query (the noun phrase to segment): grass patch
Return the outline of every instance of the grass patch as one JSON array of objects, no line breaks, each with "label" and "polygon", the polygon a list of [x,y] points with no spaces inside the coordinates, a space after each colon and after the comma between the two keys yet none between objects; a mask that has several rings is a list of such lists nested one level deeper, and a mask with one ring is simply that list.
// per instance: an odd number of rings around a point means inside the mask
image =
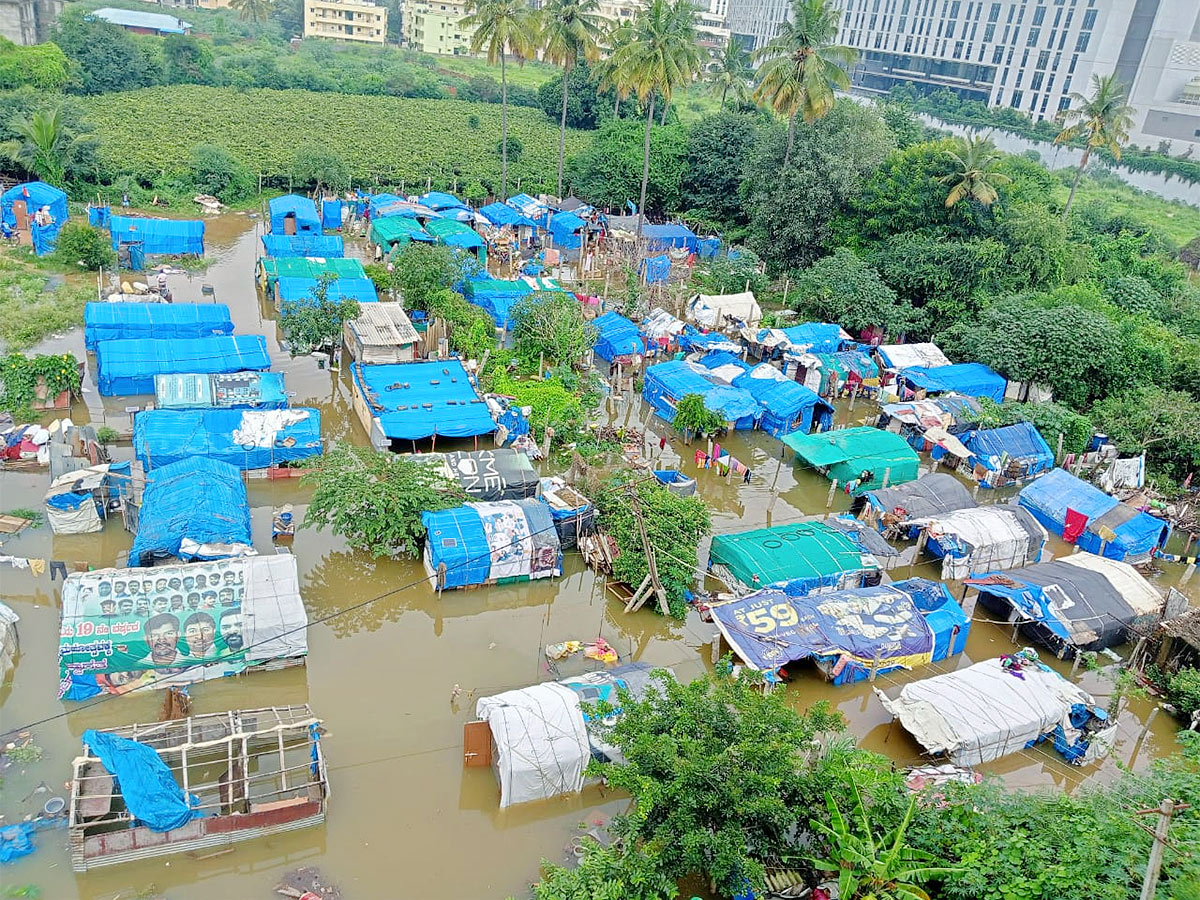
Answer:
[{"label": "grass patch", "polygon": [[[486,58],[421,54],[435,61],[435,69],[439,72],[458,76],[465,80],[478,75],[488,76],[500,82],[500,67],[488,64]],[[516,85],[535,90],[562,72],[559,67],[537,62],[530,61],[521,66],[510,62],[506,68],[508,82],[510,86]]]},{"label": "grass patch", "polygon": [[41,511],[28,508],[16,508],[2,513],[5,515],[28,520],[30,524],[27,526],[34,529],[40,528],[43,523]]},{"label": "grass patch", "polygon": [[87,286],[67,282],[51,288],[46,287],[53,271],[36,263],[25,248],[0,254],[0,345],[9,350],[25,350],[49,335],[66,331],[81,324],[86,303],[94,297],[94,290]]},{"label": "grass patch", "polygon": [[[1076,195],[1076,203],[1100,202],[1153,227],[1179,248],[1200,235],[1200,208],[1173,200],[1168,200],[1119,181],[1117,175],[1104,175],[1098,178],[1086,174],[1081,179]],[[1056,199],[1060,204],[1065,204],[1074,170],[1056,171],[1060,183]]]}]

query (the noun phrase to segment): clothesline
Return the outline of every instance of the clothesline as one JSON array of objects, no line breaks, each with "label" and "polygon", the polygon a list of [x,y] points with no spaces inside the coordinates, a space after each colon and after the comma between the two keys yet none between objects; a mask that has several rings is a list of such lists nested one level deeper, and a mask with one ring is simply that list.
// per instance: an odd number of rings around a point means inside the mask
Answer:
[{"label": "clothesline", "polygon": [[34,577],[40,577],[49,572],[51,581],[55,581],[59,575],[65,580],[69,574],[68,565],[73,572],[84,572],[91,571],[93,567],[90,563],[83,561],[48,560],[44,558],[28,558],[5,555],[0,555],[0,565],[7,566],[20,570],[29,571]]},{"label": "clothesline", "polygon": [[752,470],[747,466],[728,453],[723,453],[720,444],[713,444],[713,452],[710,456],[705,450],[698,449],[695,454],[695,462],[698,467],[706,469],[716,468],[720,477],[727,477],[731,473],[742,476],[743,483],[747,484],[751,481]]}]

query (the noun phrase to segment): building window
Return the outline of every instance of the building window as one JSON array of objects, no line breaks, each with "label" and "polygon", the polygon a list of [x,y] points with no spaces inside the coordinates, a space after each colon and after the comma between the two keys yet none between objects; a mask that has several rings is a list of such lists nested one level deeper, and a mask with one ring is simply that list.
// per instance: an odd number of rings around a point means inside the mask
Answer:
[{"label": "building window", "polygon": [[876,33],[874,43],[874,48],[878,50],[881,46],[883,34],[881,33]]},{"label": "building window", "polygon": [[1049,100],[1049,95],[1047,94],[1043,99],[1039,109],[1040,114],[1044,116],[1046,111]]},{"label": "building window", "polygon": [[989,11],[988,22],[993,23],[998,21],[1001,8],[999,3],[992,3]]},{"label": "building window", "polygon": [[1010,103],[1010,107],[1016,109],[1020,108],[1023,97],[1023,92],[1019,90],[1014,90]]},{"label": "building window", "polygon": [[1097,17],[1097,10],[1093,9],[1088,9],[1084,14],[1082,22],[1081,29],[1085,29],[1090,30],[1094,28]]},{"label": "building window", "polygon": [[947,24],[946,28],[945,37],[949,39],[954,38],[955,34],[955,29],[956,27],[955,22],[952,21]]},{"label": "building window", "polygon": [[989,24],[985,26],[983,38],[984,42],[990,42],[994,39],[995,25]]},{"label": "building window", "polygon": [[1062,17],[1063,10],[1060,8],[1056,10],[1054,22],[1054,27],[1058,27],[1061,21]]},{"label": "building window", "polygon": [[897,30],[901,35],[905,32],[907,21],[906,17],[902,16],[899,18]]},{"label": "building window", "polygon": [[1036,45],[1040,37],[1040,28],[1034,27],[1029,30],[1027,40],[1027,46],[1032,46]]},{"label": "building window", "polygon": [[998,65],[1002,62],[1004,50],[1003,46],[998,45],[993,48],[992,61],[992,65]]},{"label": "building window", "polygon": [[1037,64],[1037,69],[1046,69],[1050,58],[1050,50],[1044,50],[1039,53]]},{"label": "building window", "polygon": [[950,6],[949,18],[954,19],[958,18],[960,11],[960,4],[959,0],[953,0]]},{"label": "building window", "polygon": [[1073,55],[1068,69],[1068,74],[1074,74],[1077,65],[1078,55]]},{"label": "building window", "polygon": [[953,57],[955,59],[962,59],[963,49],[964,46],[962,41],[959,41],[954,44]]},{"label": "building window", "polygon": [[1024,71],[1022,70],[1018,70],[1017,75],[1014,86],[1018,88],[1021,87]]},{"label": "building window", "polygon": [[1039,25],[1043,24],[1045,13],[1045,6],[1039,6],[1035,8],[1032,23],[1034,25]]},{"label": "building window", "polygon": [[913,36],[906,36],[905,40],[904,49],[904,53],[910,53],[912,49],[913,41]]},{"label": "building window", "polygon": [[1069,97],[1063,97],[1059,99],[1058,107],[1058,111],[1062,112],[1066,110],[1070,107],[1070,102],[1071,102]]},{"label": "building window", "polygon": [[1032,77],[1029,86],[1031,90],[1040,90],[1042,86],[1044,77],[1044,73],[1040,72],[1035,72]]},{"label": "building window", "polygon": [[1086,52],[1090,41],[1090,32],[1081,32],[1077,40],[1075,48],[1075,52],[1080,53]]}]

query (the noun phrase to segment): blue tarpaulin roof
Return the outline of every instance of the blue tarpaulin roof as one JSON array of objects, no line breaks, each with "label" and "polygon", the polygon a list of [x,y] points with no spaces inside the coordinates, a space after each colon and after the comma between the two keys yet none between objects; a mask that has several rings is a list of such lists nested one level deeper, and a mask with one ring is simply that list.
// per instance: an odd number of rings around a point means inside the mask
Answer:
[{"label": "blue tarpaulin roof", "polygon": [[295,233],[320,235],[322,231],[321,219],[314,202],[309,198],[292,194],[270,199],[269,204],[269,215],[271,231],[274,235],[283,235],[287,234],[286,219],[293,218],[295,222]]},{"label": "blue tarpaulin roof", "polygon": [[189,220],[112,216],[109,222],[113,250],[118,250],[121,243],[141,243],[144,253],[148,255],[181,255],[188,254],[203,255],[205,224],[202,220]]},{"label": "blue tarpaulin roof", "polygon": [[671,267],[671,261],[669,255],[661,254],[656,256],[648,257],[642,260],[641,267],[647,283],[664,283],[668,280]]},{"label": "blue tarpaulin roof", "polygon": [[764,408],[760,428],[777,437],[796,431],[810,432],[815,424],[821,431],[832,425],[833,407],[811,390],[790,379],[776,377],[780,371],[766,362],[733,379],[733,386],[742,389],[754,397]]},{"label": "blue tarpaulin roof", "polygon": [[386,438],[398,440],[416,440],[438,435],[448,437],[468,437],[495,432],[496,427],[485,401],[480,397],[459,359],[433,362],[417,362],[386,365],[354,365],[352,369],[356,388],[361,392]]},{"label": "blue tarpaulin roof", "polygon": [[90,302],[85,306],[85,348],[94,351],[98,342],[110,340],[142,338],[172,339],[179,338],[195,338],[231,334],[234,330],[228,306],[224,304],[122,303]]},{"label": "blue tarpaulin roof", "polygon": [[154,392],[154,375],[193,373],[197,374],[220,373],[270,369],[270,361],[264,336],[258,335],[228,335],[214,337],[167,339],[131,339],[100,341],[96,347],[98,388],[101,394],[107,396],[150,394]]},{"label": "blue tarpaulin roof", "polygon": [[147,475],[138,521],[138,528],[129,556],[132,565],[152,564],[143,554],[159,558],[170,556],[186,560],[220,558],[230,554],[194,545],[236,544],[252,546],[250,514],[246,487],[239,469],[225,462],[202,457],[192,457],[168,465],[157,467]]},{"label": "blue tarpaulin roof", "polygon": [[[847,589],[821,594],[809,594],[808,582],[782,582],[733,601],[712,605],[713,618],[739,656],[756,669],[770,672],[793,662],[813,658],[829,668],[835,685],[866,679],[874,666],[878,674],[902,667],[912,668],[943,659],[964,649],[970,622],[944,585],[920,577],[885,585]],[[932,612],[942,613],[931,622]]]},{"label": "blue tarpaulin roof", "polygon": [[595,348],[595,354],[602,359],[610,362],[620,356],[645,353],[645,344],[638,328],[632,321],[611,310],[593,320],[598,332]]},{"label": "blue tarpaulin roof", "polygon": [[31,216],[43,207],[48,205],[50,213],[56,224],[60,225],[68,219],[68,200],[65,192],[44,182],[37,181],[17,184],[0,194],[0,212],[5,223],[15,227],[16,220],[13,204],[19,200],[25,200],[27,213]]},{"label": "blue tarpaulin roof", "polygon": [[521,193],[508,198],[505,203],[536,223],[538,227],[546,228],[552,211],[548,205],[525,193]]},{"label": "blue tarpaulin roof", "polygon": [[265,255],[269,257],[299,257],[338,258],[344,256],[344,244],[341,235],[303,234],[290,235],[280,234],[264,234],[261,238]]},{"label": "blue tarpaulin roof", "polygon": [[523,297],[533,292],[533,288],[527,282],[520,280],[492,279],[487,276],[469,279],[463,283],[463,292],[467,299],[482,308],[490,314],[498,327],[502,328],[507,326],[512,307]]},{"label": "blue tarpaulin roof", "polygon": [[676,338],[679,347],[685,350],[691,350],[703,352],[708,351],[703,360],[709,360],[716,355],[723,353],[740,362],[738,358],[733,356],[733,351],[742,351],[741,345],[723,333],[717,332],[704,333],[690,325],[686,325]]},{"label": "blue tarpaulin roof", "polygon": [[135,820],[160,833],[183,827],[197,814],[191,810],[184,792],[175,779],[169,766],[156,750],[150,746],[114,734],[88,729],[82,735],[83,742],[119,784],[122,803]]},{"label": "blue tarpaulin roof", "polygon": [[972,455],[969,460],[974,465],[980,465],[991,471],[1009,471],[1012,464],[1016,463],[1020,471],[1019,478],[1029,477],[1054,468],[1054,453],[1034,426],[1026,421],[1011,425],[993,429],[976,429],[961,437],[962,441]]},{"label": "blue tarpaulin roof", "polygon": [[417,198],[417,202],[436,211],[459,209],[469,209],[468,205],[460,199],[449,193],[438,191],[432,191]]},{"label": "blue tarpaulin roof", "polygon": [[294,408],[286,410],[239,410],[231,409],[151,410],[138,413],[134,418],[133,442],[135,453],[147,471],[191,457],[200,456],[224,461],[242,470],[264,468],[286,462],[295,462],[321,453],[320,411],[309,408]]},{"label": "blue tarpaulin roof", "polygon": [[533,220],[507,204],[497,202],[481,207],[477,213],[493,225],[498,227],[506,225],[536,227],[537,223]]},{"label": "blue tarpaulin roof", "polygon": [[693,253],[699,250],[699,240],[696,234],[684,224],[644,224],[642,231],[643,236],[651,248],[684,248]]},{"label": "blue tarpaulin roof", "polygon": [[458,588],[487,582],[490,572],[490,555],[489,544],[479,513],[469,505],[445,510],[422,512],[422,522],[427,529],[426,555],[435,573],[441,564],[445,565],[445,587]]},{"label": "blue tarpaulin roof", "polygon": [[[334,302],[344,299],[353,299],[363,303],[372,303],[378,301],[377,291],[373,282],[367,278],[342,277],[330,282],[327,287],[327,298]],[[281,303],[315,303],[314,291],[318,286],[319,280],[299,277],[279,277],[277,288]]]},{"label": "blue tarpaulin roof", "polygon": [[[1149,560],[1157,548],[1164,546],[1171,532],[1170,523],[1121,502],[1063,469],[1056,467],[1020,490],[1018,501],[1048,530],[1061,536],[1064,530],[1068,509],[1086,518],[1087,524],[1075,542],[1082,550],[1097,554],[1104,543],[1104,557],[1139,564]],[[1100,534],[1101,527],[1115,534],[1115,539],[1104,541]]]},{"label": "blue tarpaulin roof", "polygon": [[[786,337],[788,343],[786,347],[794,352],[819,353],[837,353],[849,340],[843,329],[837,324],[811,322],[780,329]],[[764,332],[759,332],[761,337]]]},{"label": "blue tarpaulin roof", "polygon": [[987,397],[997,402],[1003,401],[1007,383],[1005,379],[985,365],[978,363],[962,363],[932,368],[920,367],[911,367],[903,369],[900,376],[918,389],[923,389],[930,393],[954,392],[973,398]]},{"label": "blue tarpaulin roof", "polygon": [[551,216],[549,223],[549,229],[555,246],[564,249],[578,249],[581,245],[581,240],[578,232],[584,228],[586,224],[583,219],[571,212],[558,212]]},{"label": "blue tarpaulin roof", "polygon": [[644,373],[643,396],[655,409],[657,414],[668,422],[673,421],[675,413],[674,404],[688,394],[703,395],[706,409],[719,415],[727,422],[734,423],[735,429],[752,429],[757,422],[761,412],[759,404],[751,394],[739,388],[715,384],[693,366],[682,360],[673,360],[648,367]]}]

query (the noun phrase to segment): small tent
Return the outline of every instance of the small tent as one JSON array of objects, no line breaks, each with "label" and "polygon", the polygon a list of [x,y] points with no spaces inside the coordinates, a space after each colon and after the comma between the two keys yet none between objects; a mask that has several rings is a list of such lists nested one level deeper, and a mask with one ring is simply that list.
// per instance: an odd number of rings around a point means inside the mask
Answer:
[{"label": "small tent", "polygon": [[[18,231],[29,230],[36,255],[41,256],[53,251],[59,231],[69,218],[67,194],[60,189],[41,181],[17,184],[0,194],[0,219],[8,226]],[[43,210],[49,221],[40,225],[35,223],[35,216]]]},{"label": "small tent", "polygon": [[154,393],[154,376],[162,374],[204,374],[267,370],[271,364],[264,337],[260,335],[224,335],[198,338],[103,340],[96,344],[97,380],[100,394],[104,396],[120,396]]},{"label": "small tent", "polygon": [[1054,453],[1034,426],[1027,422],[1019,422],[1012,425],[991,429],[975,429],[962,435],[962,443],[970,453],[967,460],[973,469],[975,478],[985,487],[1003,487],[1027,480],[1054,468]]},{"label": "small tent", "polygon": [[586,222],[578,216],[571,212],[558,212],[551,216],[548,227],[554,246],[561,249],[572,250],[578,250],[581,246],[581,234],[586,227]]},{"label": "small tent", "polygon": [[265,255],[269,257],[331,257],[336,258],[345,257],[343,238],[339,235],[329,235],[305,233],[291,235],[279,234],[263,234],[261,240]]},{"label": "small tent", "polygon": [[[337,303],[343,300],[354,300],[362,304],[378,302],[378,295],[374,282],[367,278],[340,277],[330,282],[326,287],[326,297],[328,301]],[[290,304],[313,305],[317,302],[318,279],[290,277],[282,277],[277,280],[275,309],[282,310],[283,306]]]},{"label": "small tent", "polygon": [[751,394],[742,389],[714,382],[705,373],[703,367],[681,360],[672,360],[646,368],[644,375],[642,396],[653,406],[657,415],[669,422],[674,421],[677,403],[690,393],[703,396],[706,409],[719,415],[730,430],[749,430],[755,428],[761,415],[761,406]]},{"label": "small tent", "polygon": [[751,394],[763,407],[760,428],[777,438],[795,432],[807,433],[813,430],[824,431],[832,425],[834,408],[811,390],[789,379],[768,363],[763,363],[732,379],[732,385]]},{"label": "small tent", "polygon": [[293,463],[322,453],[319,409],[291,408],[279,410],[195,409],[176,410],[170,409],[142,411],[134,417],[133,442],[134,452],[146,471],[194,456],[202,456],[223,461],[242,470],[264,469],[286,463]]},{"label": "small tent", "polygon": [[482,584],[497,584],[538,579],[561,574],[562,562],[561,546],[548,506],[540,498],[470,503],[458,508],[423,512],[422,521],[427,531],[423,561],[432,584],[439,589],[459,588]]},{"label": "small tent", "polygon": [[239,469],[225,462],[202,457],[191,457],[155,469],[147,474],[138,514],[137,531],[128,557],[132,566],[152,566],[154,561],[175,557],[186,561],[241,556],[253,552],[247,490]]},{"label": "small tent", "polygon": [[319,235],[323,233],[321,218],[313,201],[306,197],[291,194],[271,199],[269,203],[269,217],[272,235]]},{"label": "small tent", "polygon": [[470,252],[478,258],[481,264],[486,265],[486,245],[482,237],[470,226],[452,219],[439,219],[428,222],[424,230],[433,238],[435,242]]},{"label": "small tent", "polygon": [[919,520],[910,520],[908,524],[924,532],[926,552],[942,561],[941,578],[960,580],[975,572],[1017,567],[1038,561],[1048,537],[1044,528],[1023,508],[1005,504],[957,510],[948,514]]},{"label": "small tent", "polygon": [[493,433],[497,427],[485,401],[479,394],[460,359],[420,361],[388,365],[352,365],[352,378],[355,410],[376,449],[389,449],[393,442],[409,442],[437,436],[456,438],[464,438]]},{"label": "small tent", "polygon": [[463,281],[462,291],[466,299],[485,310],[493,319],[497,328],[507,328],[511,309],[521,298],[534,292],[532,287],[522,279],[509,280],[492,278],[485,275]]},{"label": "small tent", "polygon": [[872,489],[863,493],[856,505],[859,509],[859,518],[866,522],[876,524],[881,531],[903,528],[913,519],[927,519],[951,514],[958,510],[971,509],[977,505],[966,486],[950,473],[931,473],[907,483],[884,489]]},{"label": "small tent", "polygon": [[380,246],[386,255],[398,247],[402,247],[412,241],[431,243],[434,239],[420,224],[417,219],[404,216],[391,216],[372,220],[369,239]]},{"label": "small tent", "polygon": [[728,319],[752,328],[758,325],[762,318],[762,312],[752,291],[746,291],[737,294],[714,295],[695,294],[689,301],[687,307],[688,318],[700,325],[709,328],[721,328]]},{"label": "small tent", "polygon": [[127,462],[112,464],[100,464],[65,473],[54,479],[44,499],[47,520],[54,534],[82,534],[102,531],[112,507],[119,507],[121,498],[131,493],[131,463]]},{"label": "small tent", "polygon": [[684,249],[691,253],[697,253],[699,249],[699,240],[696,234],[685,225],[679,223],[661,224],[647,224],[643,225],[642,235],[650,248],[655,250],[668,249]]},{"label": "small tent", "polygon": [[609,311],[596,318],[593,323],[598,333],[595,348],[595,355],[604,361],[612,363],[621,358],[628,358],[634,355],[644,355],[646,351],[645,343],[637,326],[630,320],[614,311]]},{"label": "small tent", "polygon": [[496,227],[509,226],[515,228],[536,228],[537,224],[535,221],[507,204],[496,202],[483,206],[478,210],[478,214],[486,221]]},{"label": "small tent", "polygon": [[797,433],[785,436],[782,441],[794,451],[798,460],[842,484],[853,482],[855,491],[903,483],[918,478],[920,461],[916,453],[901,436],[869,426],[861,426],[808,435]]},{"label": "small tent", "polygon": [[913,366],[902,369],[898,374],[898,381],[914,391],[924,391],[928,394],[955,393],[966,397],[991,399],[998,404],[1003,401],[1007,385],[1006,379],[985,365],[978,363],[962,363],[936,367]]},{"label": "small tent", "polygon": [[950,361],[937,345],[927,342],[923,343],[881,345],[875,349],[882,367],[893,371],[915,367],[938,368],[952,365]]}]

